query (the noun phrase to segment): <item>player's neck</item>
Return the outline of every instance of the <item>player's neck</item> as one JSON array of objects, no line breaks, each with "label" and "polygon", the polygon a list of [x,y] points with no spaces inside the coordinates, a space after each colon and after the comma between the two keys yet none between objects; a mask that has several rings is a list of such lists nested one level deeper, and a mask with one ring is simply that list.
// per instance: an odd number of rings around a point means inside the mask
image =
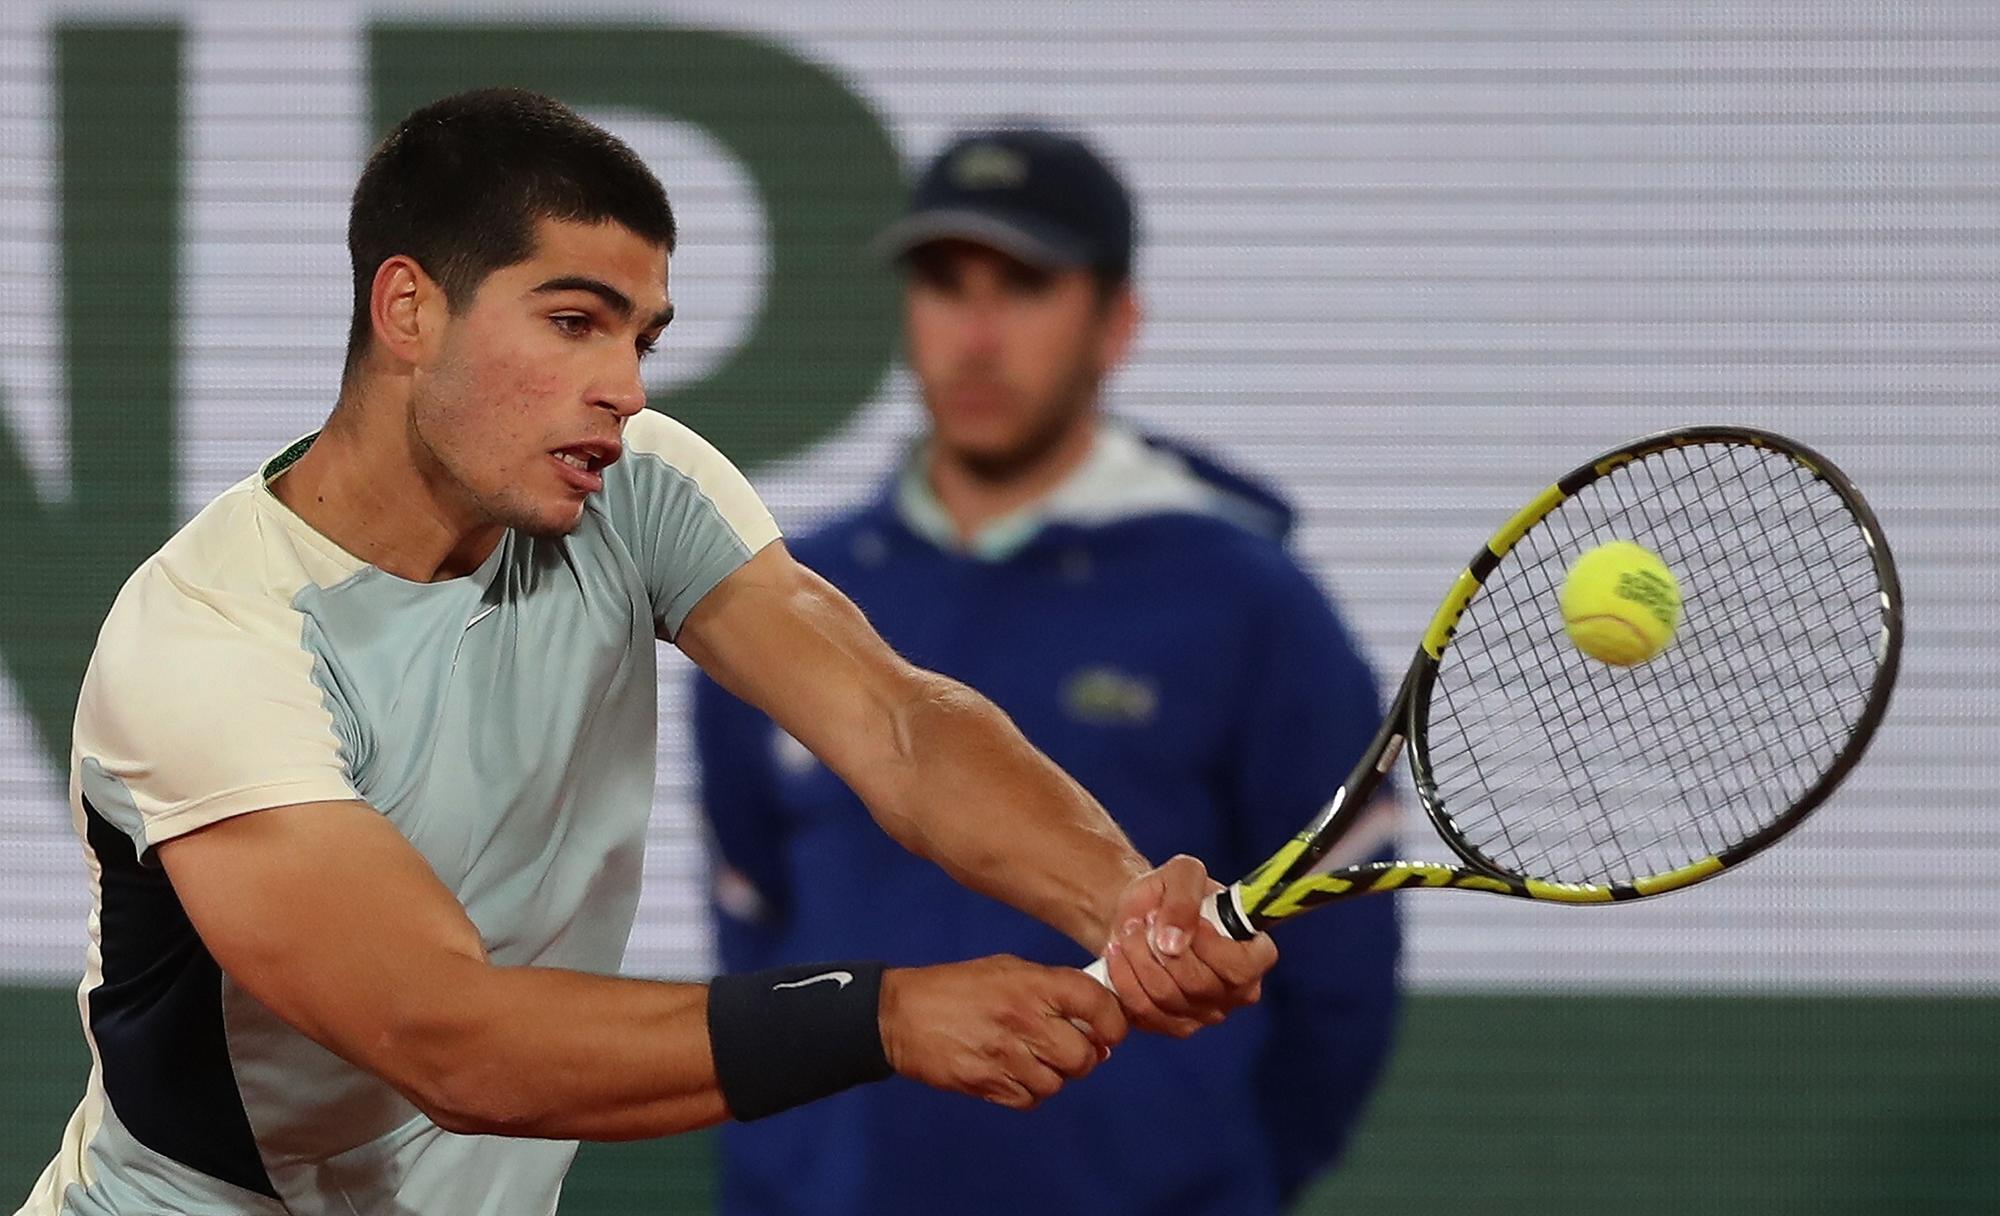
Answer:
[{"label": "player's neck", "polygon": [[398,412],[346,396],[308,451],[270,486],[273,494],[308,525],[351,554],[393,575],[416,582],[433,582],[461,576],[477,569],[503,537],[505,529],[454,507],[444,491],[441,477],[426,474],[426,463],[405,428],[392,425]]},{"label": "player's neck", "polygon": [[1063,484],[1090,457],[1101,426],[1095,409],[1084,410],[1063,435],[1036,459],[998,475],[959,459],[934,440],[929,446],[926,474],[930,487],[961,540],[969,542],[992,523],[1044,499]]}]

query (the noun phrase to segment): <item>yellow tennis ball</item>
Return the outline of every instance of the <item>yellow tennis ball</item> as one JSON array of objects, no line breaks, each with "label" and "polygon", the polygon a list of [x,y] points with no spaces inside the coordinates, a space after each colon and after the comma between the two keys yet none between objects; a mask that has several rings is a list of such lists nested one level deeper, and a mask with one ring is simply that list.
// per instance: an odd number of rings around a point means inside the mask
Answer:
[{"label": "yellow tennis ball", "polygon": [[1671,570],[1652,552],[1630,541],[1613,541],[1584,552],[1571,566],[1561,588],[1560,602],[1566,633],[1583,653],[1611,665],[1628,666],[1652,659],[1669,645],[1680,619],[1681,597],[1677,581]]}]

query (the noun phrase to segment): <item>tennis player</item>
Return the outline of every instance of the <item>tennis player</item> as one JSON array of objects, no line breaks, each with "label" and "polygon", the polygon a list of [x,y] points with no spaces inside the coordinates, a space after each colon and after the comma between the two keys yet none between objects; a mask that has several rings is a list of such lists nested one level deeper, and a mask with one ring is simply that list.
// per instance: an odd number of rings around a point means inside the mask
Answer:
[{"label": "tennis player", "polygon": [[[34,1215],[551,1213],[577,1140],[646,1138],[782,1110],[893,1073],[1011,1107],[1029,1107],[1092,1069],[1132,1024],[1179,1032],[1254,999],[1275,952],[1267,940],[1232,944],[1196,919],[1210,879],[1192,858],[1151,867],[1093,801],[978,695],[898,659],[843,596],[790,559],[770,516],[730,462],[685,428],[646,409],[639,364],[671,320],[667,275],[675,224],[660,184],[627,147],[556,103],[528,93],[489,90],[440,101],[406,118],[372,155],[355,190],[349,235],[357,288],[347,364],[332,417],[215,500],[129,579],[105,623],[79,698],[70,796],[96,899],[80,1003],[94,1068],[58,1153],[21,1210]],[[1000,957],[906,970],[845,958],[693,985],[614,978],[633,921],[655,768],[655,639],[674,641],[720,684],[758,706],[853,786],[889,834],[966,884],[1038,917],[1092,952],[1111,950],[1117,997],[1075,971]]]}]

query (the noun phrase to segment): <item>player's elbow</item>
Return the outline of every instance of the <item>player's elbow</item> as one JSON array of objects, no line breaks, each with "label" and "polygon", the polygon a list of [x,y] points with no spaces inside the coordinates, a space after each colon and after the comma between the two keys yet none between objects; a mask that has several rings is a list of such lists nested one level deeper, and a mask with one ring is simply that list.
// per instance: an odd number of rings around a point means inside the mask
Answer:
[{"label": "player's elbow", "polygon": [[468,1053],[457,1060],[441,1060],[407,1073],[395,1083],[424,1115],[444,1131],[467,1135],[536,1136],[544,1114],[517,1071],[495,1060],[482,1060]]},{"label": "player's elbow", "polygon": [[497,1014],[478,983],[465,983],[446,996],[414,999],[396,1012],[377,1038],[377,1071],[439,1127],[453,1133],[512,1136],[533,1136],[543,1116],[527,1071],[492,1047],[495,1036],[488,1032]]},{"label": "player's elbow", "polygon": [[463,1135],[536,1136],[541,1112],[534,1108],[524,1093],[506,1077],[494,1075],[494,1070],[470,1066],[448,1069],[425,1078],[421,1086],[404,1091],[421,1112],[442,1130]]}]

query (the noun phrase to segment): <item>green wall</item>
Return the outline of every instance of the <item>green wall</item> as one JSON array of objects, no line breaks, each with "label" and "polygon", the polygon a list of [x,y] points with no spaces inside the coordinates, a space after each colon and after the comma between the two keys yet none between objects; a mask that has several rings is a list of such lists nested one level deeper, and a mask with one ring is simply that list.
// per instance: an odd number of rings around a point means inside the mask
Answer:
[{"label": "green wall", "polygon": [[[1424,996],[1413,999],[1392,1074],[1344,1172],[1319,1188],[1305,1212],[1427,1213],[1454,1208],[1494,1216],[1571,1210],[1775,1216],[2000,1212],[2000,999],[1561,997]],[[42,1167],[80,1090],[85,1061],[70,991],[0,988],[0,1208],[16,1200]],[[703,1212],[708,1199],[708,1140],[698,1136],[636,1145],[586,1146],[566,1191],[565,1214]]]}]

